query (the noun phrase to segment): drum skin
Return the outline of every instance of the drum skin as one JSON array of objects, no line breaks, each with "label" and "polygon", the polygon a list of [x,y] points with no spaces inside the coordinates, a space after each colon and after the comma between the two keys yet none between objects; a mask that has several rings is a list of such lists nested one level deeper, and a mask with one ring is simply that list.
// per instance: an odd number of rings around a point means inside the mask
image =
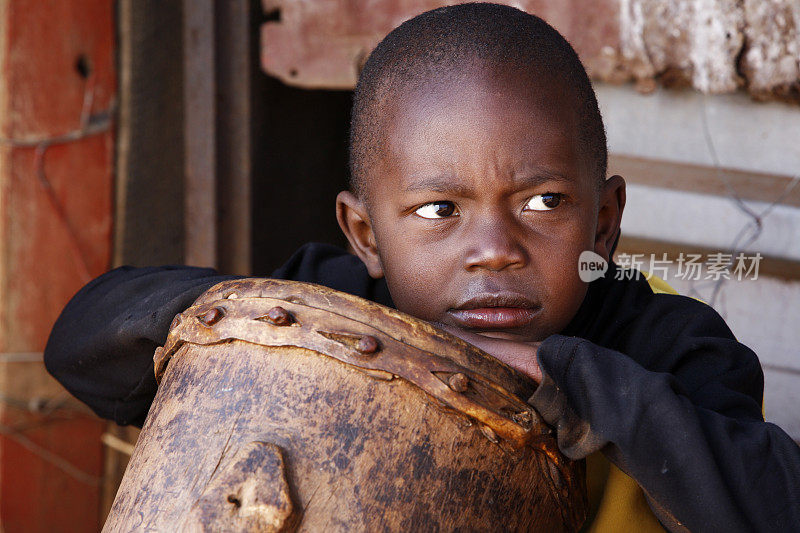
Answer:
[{"label": "drum skin", "polygon": [[478,349],[413,317],[356,297],[312,284],[262,279],[224,281],[209,290],[174,320],[164,347],[155,350],[155,372],[160,385],[103,531],[576,531],[583,523],[587,510],[584,463],[569,461],[558,452],[553,433],[526,402],[536,383]]}]

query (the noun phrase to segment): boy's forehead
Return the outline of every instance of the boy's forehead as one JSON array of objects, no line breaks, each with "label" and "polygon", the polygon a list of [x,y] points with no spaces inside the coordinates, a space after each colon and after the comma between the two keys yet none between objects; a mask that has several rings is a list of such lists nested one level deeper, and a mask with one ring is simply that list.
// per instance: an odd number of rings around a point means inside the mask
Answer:
[{"label": "boy's forehead", "polygon": [[[541,99],[558,94],[562,95],[566,92],[571,96],[574,91],[564,90],[569,87],[569,82],[554,75],[536,68],[527,69],[498,63],[477,62],[460,68],[449,68],[430,73],[423,74],[401,82],[392,87],[382,98],[389,106],[382,106],[386,113],[396,112],[398,107],[419,102],[429,105],[454,97],[462,98],[472,93],[484,96],[494,96],[499,100],[513,96],[519,99],[519,105],[538,105]],[[566,104],[568,99],[560,98],[558,102],[551,99],[550,106]]]},{"label": "boy's forehead", "polygon": [[383,103],[378,127],[381,140],[374,172],[368,174],[385,178],[387,167],[400,168],[404,181],[422,178],[431,179],[435,176],[441,182],[467,169],[474,171],[491,165],[508,174],[519,173],[524,176],[549,174],[567,179],[574,176],[578,149],[578,118],[573,100],[560,89],[558,82],[523,72],[500,72],[483,69],[476,72],[461,72],[449,78],[436,78],[395,90]]}]

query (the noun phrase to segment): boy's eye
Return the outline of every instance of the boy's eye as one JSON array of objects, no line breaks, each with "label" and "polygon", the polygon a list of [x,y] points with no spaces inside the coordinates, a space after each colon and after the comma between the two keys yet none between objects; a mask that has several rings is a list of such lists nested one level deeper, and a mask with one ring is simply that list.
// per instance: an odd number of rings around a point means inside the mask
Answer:
[{"label": "boy's eye", "polygon": [[428,219],[433,219],[449,217],[457,214],[455,203],[448,201],[438,201],[425,204],[418,208],[415,212],[418,216]]},{"label": "boy's eye", "polygon": [[535,195],[528,201],[523,210],[530,210],[541,211],[550,210],[556,208],[561,202],[563,194],[558,193],[545,193],[543,194]]}]

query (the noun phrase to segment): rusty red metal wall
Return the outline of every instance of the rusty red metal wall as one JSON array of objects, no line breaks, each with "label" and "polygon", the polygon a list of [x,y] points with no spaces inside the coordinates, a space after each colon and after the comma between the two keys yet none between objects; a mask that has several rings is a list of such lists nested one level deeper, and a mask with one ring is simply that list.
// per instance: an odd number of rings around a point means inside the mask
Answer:
[{"label": "rusty red metal wall", "polygon": [[111,247],[114,139],[112,121],[116,95],[114,5],[110,0],[0,0],[0,221],[0,393],[0,529],[6,531],[90,531],[98,529],[103,423],[64,400],[65,393],[47,376],[39,359],[51,327],[66,302],[85,282],[109,268]]},{"label": "rusty red metal wall", "polygon": [[[541,16],[567,37],[577,51],[593,79],[613,83],[635,82],[642,92],[654,90],[659,83],[668,86],[689,86],[706,93],[724,93],[743,88],[757,99],[780,99],[800,104],[800,3],[794,0],[624,0],[494,0]],[[390,30],[418,13],[441,6],[462,3],[461,0],[261,0],[269,19],[262,27],[262,64],[266,72],[289,84],[301,87],[350,89],[355,85],[358,69],[370,51]]]},{"label": "rusty red metal wall", "polygon": [[[350,89],[354,87],[360,66],[374,46],[390,31],[404,21],[424,11],[442,6],[463,3],[462,0],[318,0],[262,0],[263,8],[271,20],[262,26],[262,64],[265,71],[290,85],[312,88]],[[591,71],[614,71],[614,55],[619,46],[619,21],[617,0],[566,0],[555,2],[544,0],[494,0],[500,3],[509,4],[540,16],[548,21],[568,37]]]}]

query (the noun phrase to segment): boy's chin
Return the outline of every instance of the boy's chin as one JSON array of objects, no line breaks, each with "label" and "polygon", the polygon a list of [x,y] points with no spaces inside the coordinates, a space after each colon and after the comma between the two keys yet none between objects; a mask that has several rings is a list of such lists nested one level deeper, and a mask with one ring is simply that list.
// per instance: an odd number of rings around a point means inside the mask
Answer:
[{"label": "boy's chin", "polygon": [[511,341],[522,343],[537,343],[542,341],[547,335],[543,336],[529,333],[521,333],[506,331],[493,331],[474,331],[473,333],[480,336],[492,339]]},{"label": "boy's chin", "polygon": [[537,332],[506,330],[483,330],[462,328],[456,325],[433,321],[433,325],[467,341],[474,340],[486,339],[527,344],[539,343],[550,335]]}]

